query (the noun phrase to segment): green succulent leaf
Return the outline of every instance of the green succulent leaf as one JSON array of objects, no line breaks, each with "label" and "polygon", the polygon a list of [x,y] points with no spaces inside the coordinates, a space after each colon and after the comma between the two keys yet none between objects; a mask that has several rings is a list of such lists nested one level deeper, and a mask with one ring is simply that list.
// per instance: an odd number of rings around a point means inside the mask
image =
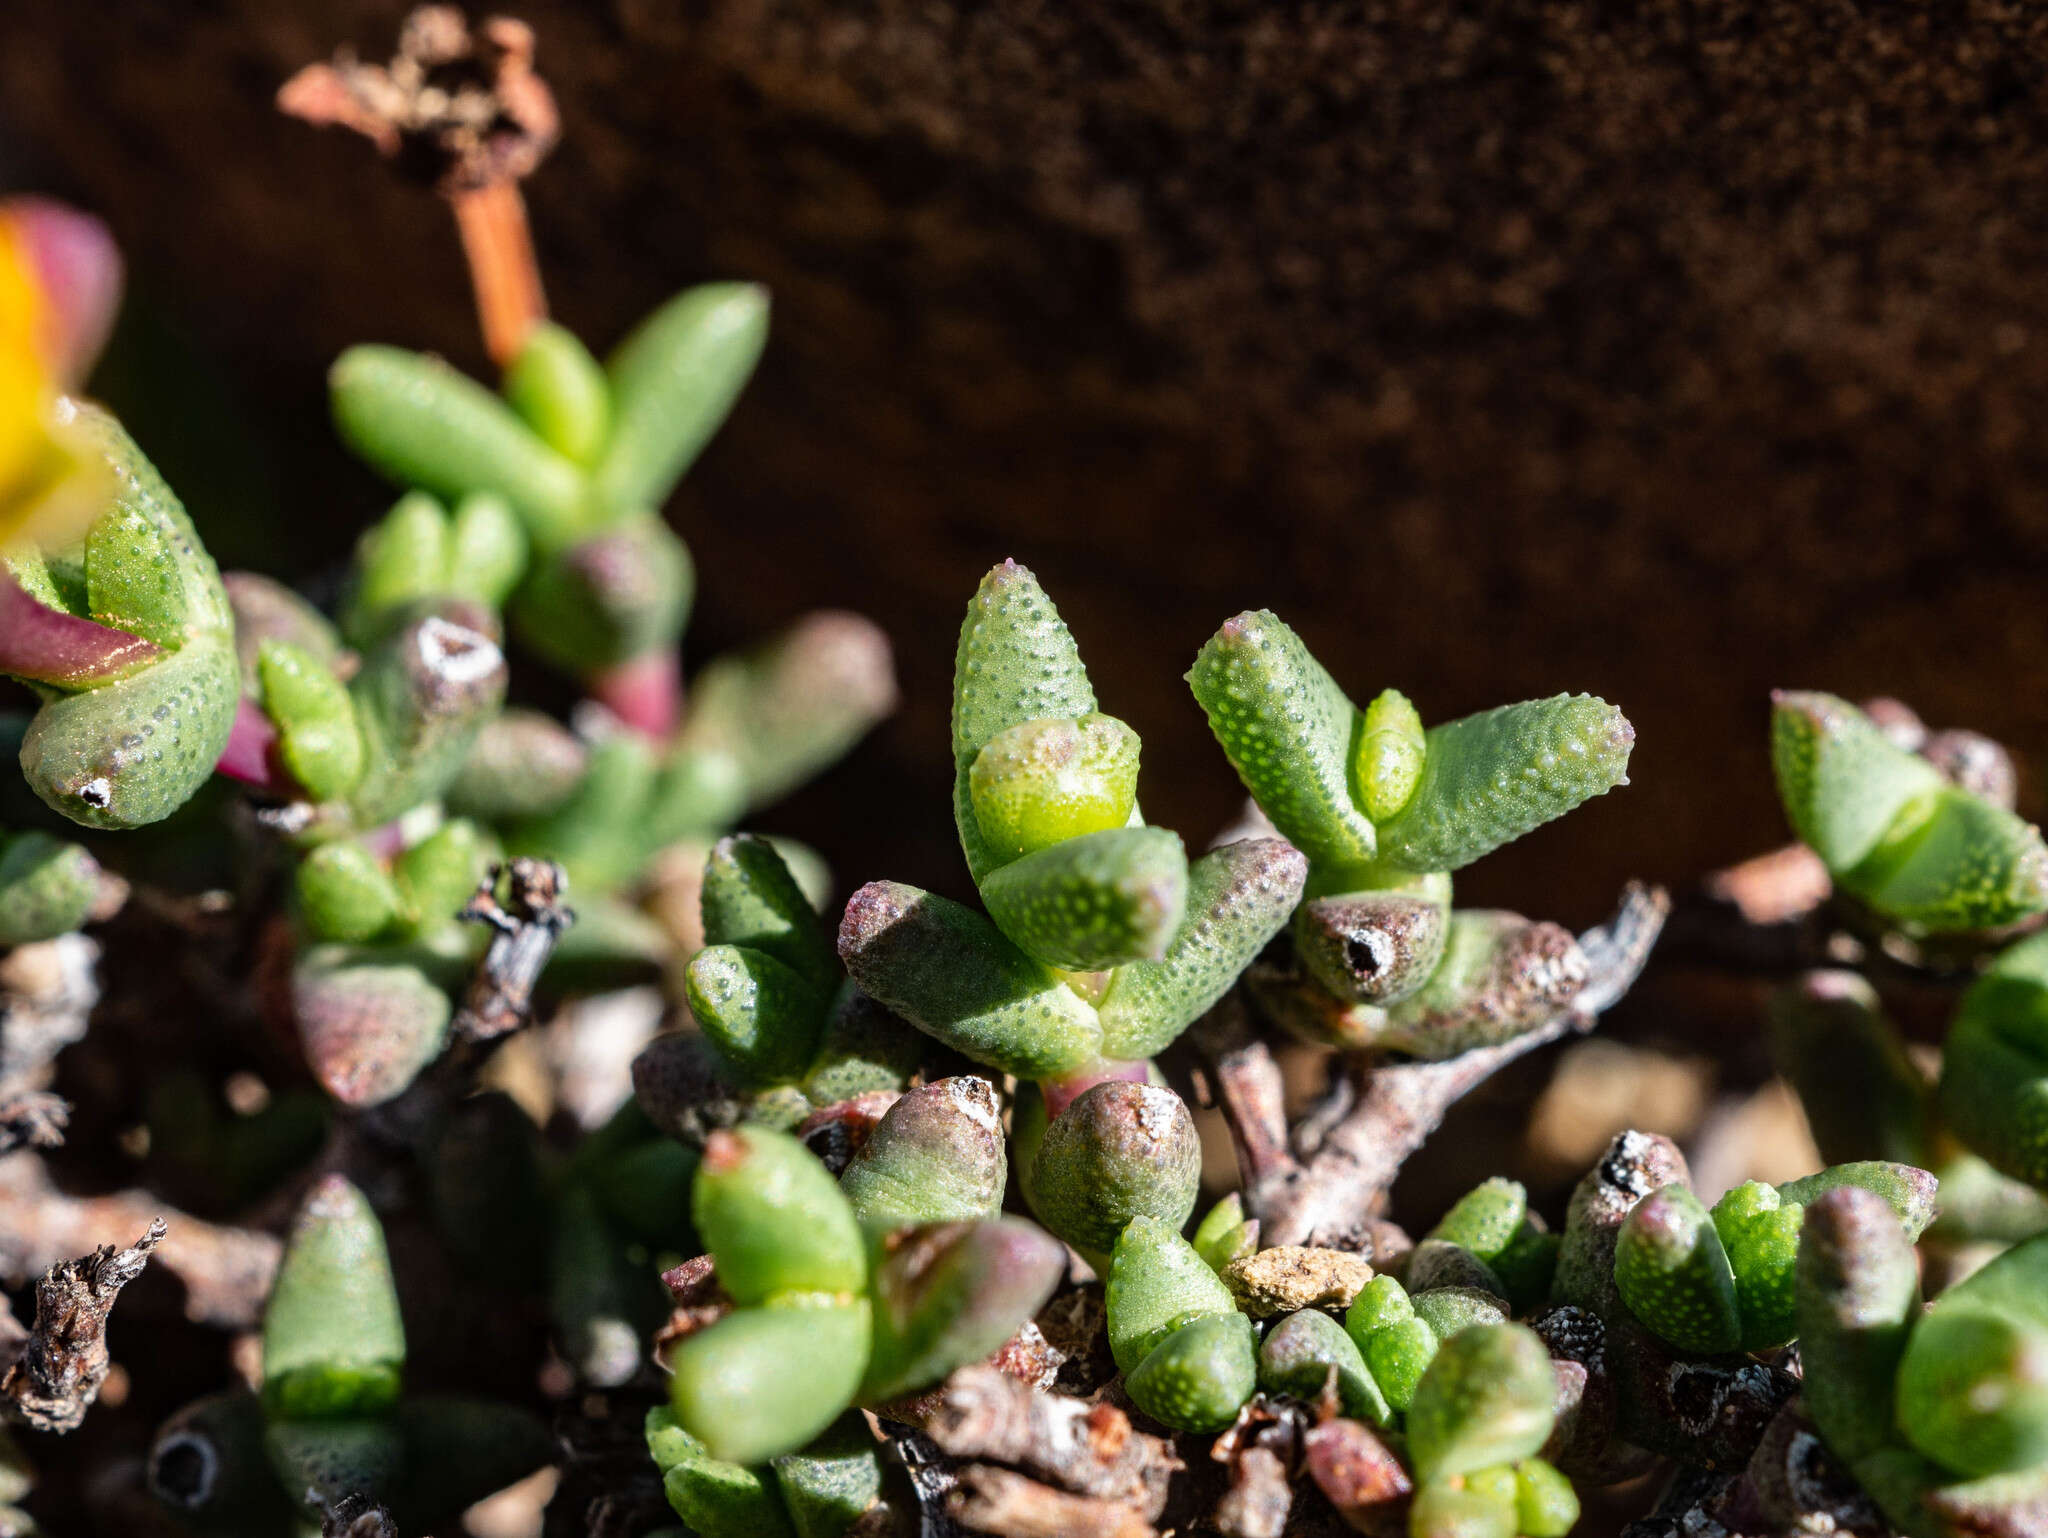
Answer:
[{"label": "green succulent leaf", "polygon": [[51,939],[76,929],[90,917],[101,893],[101,869],[82,846],[38,831],[0,836],[0,948]]},{"label": "green succulent leaf", "polygon": [[329,1175],[317,1183],[302,1204],[289,1237],[263,1320],[263,1397],[274,1421],[340,1420],[379,1413],[397,1401],[405,1357],[405,1337],[382,1229],[363,1194],[340,1175]]},{"label": "green succulent leaf", "polygon": [[1077,971],[1104,970],[1127,962],[1163,960],[1182,923],[1190,871],[1179,836],[1163,828],[1131,827],[1079,835],[1023,856],[990,873],[981,885],[982,898],[997,926],[1023,949],[1050,966]]},{"label": "green succulent leaf", "polygon": [[989,851],[1006,861],[1056,846],[1064,840],[1127,826],[1135,809],[1140,744],[1136,733],[1118,719],[1098,713],[1075,720],[1045,719],[1022,722],[998,732],[981,747],[969,768],[968,787],[977,827]]},{"label": "green succulent leaf", "polygon": [[1180,1326],[1197,1318],[1238,1312],[1231,1291],[1173,1225],[1142,1214],[1129,1222],[1115,1244],[1106,1287],[1107,1336],[1118,1369],[1130,1373]]},{"label": "green succulent leaf", "polygon": [[1613,1274],[1622,1299],[1640,1321],[1681,1350],[1705,1354],[1734,1350],[1739,1345],[1741,1328],[1734,1275],[1710,1214],[1688,1188],[1672,1184],[1650,1194],[1635,1206],[1620,1227]]},{"label": "green succulent leaf", "polygon": [[1251,1321],[1239,1312],[1200,1317],[1176,1329],[1125,1376],[1125,1389],[1134,1404],[1165,1426],[1196,1432],[1214,1432],[1229,1425],[1257,1385],[1256,1337]]},{"label": "green succulent leaf", "polygon": [[1446,1338],[1418,1386],[1407,1419],[1410,1455],[1423,1485],[1529,1457],[1539,1450],[1552,1430],[1555,1381],[1548,1352],[1533,1331],[1514,1323],[1473,1325]]},{"label": "green succulent leaf", "polygon": [[577,464],[590,465],[598,458],[611,434],[611,389],[603,370],[578,338],[560,326],[544,320],[533,326],[506,370],[501,392],[520,417],[552,448]]},{"label": "green succulent leaf", "polygon": [[1088,1255],[1110,1254],[1130,1220],[1143,1215],[1179,1231],[1192,1213],[1200,1178],[1200,1142],[1187,1106],[1171,1090],[1124,1081],[1098,1084],[1077,1097],[1046,1129],[1032,1169],[1030,1194],[1037,1216],[1054,1233]]}]

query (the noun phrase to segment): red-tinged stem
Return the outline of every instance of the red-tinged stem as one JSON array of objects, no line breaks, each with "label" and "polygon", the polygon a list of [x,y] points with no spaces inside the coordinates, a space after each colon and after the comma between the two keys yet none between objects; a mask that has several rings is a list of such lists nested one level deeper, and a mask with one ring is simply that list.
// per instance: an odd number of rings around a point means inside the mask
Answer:
[{"label": "red-tinged stem", "polygon": [[278,753],[278,734],[274,725],[256,702],[245,696],[240,699],[229,739],[215,767],[218,773],[262,791],[284,798],[295,798],[303,793],[285,768]]},{"label": "red-tinged stem", "polygon": [[673,647],[651,652],[591,675],[586,681],[592,695],[627,726],[651,738],[664,741],[674,734],[680,718],[682,697],[680,654]]},{"label": "red-tinged stem", "polygon": [[0,672],[60,688],[83,689],[115,680],[164,655],[163,648],[145,638],[48,606],[25,590],[11,573],[0,567]]},{"label": "red-tinged stem", "polygon": [[1149,1078],[1149,1063],[1144,1060],[1129,1061],[1100,1060],[1070,1077],[1055,1081],[1042,1081],[1040,1086],[1049,1119],[1057,1117],[1076,1099],[1088,1090],[1103,1083],[1118,1082],[1146,1083]]},{"label": "red-tinged stem", "polygon": [[516,181],[505,180],[453,193],[450,199],[473,283],[481,329],[489,356],[502,368],[516,356],[534,326],[546,317],[546,305],[522,197]]}]

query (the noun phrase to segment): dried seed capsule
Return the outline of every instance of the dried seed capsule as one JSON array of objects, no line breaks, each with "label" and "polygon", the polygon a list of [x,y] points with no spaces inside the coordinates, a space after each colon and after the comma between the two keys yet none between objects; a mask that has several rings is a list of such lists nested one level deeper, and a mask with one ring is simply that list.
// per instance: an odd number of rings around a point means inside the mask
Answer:
[{"label": "dried seed capsule", "polygon": [[1137,734],[1115,717],[1093,712],[1076,720],[1052,718],[1020,722],[993,735],[974,756],[969,774],[969,792],[979,830],[994,855],[1008,861],[1083,835],[1127,827],[1135,808],[1140,746]]},{"label": "dried seed capsule", "polygon": [[772,841],[753,835],[733,835],[715,844],[705,865],[700,900],[704,937],[708,944],[743,946],[769,955],[822,988],[836,988],[841,976],[834,945],[817,911]]},{"label": "dried seed capsule", "polygon": [[1357,865],[1373,860],[1378,848],[1374,825],[1353,798],[1351,751],[1357,712],[1348,698],[1294,632],[1269,611],[1247,612],[1230,619],[1206,644],[1186,677],[1218,740],[1252,796],[1283,835],[1318,864]]},{"label": "dried seed capsule", "polygon": [[508,403],[543,440],[570,460],[588,466],[596,460],[611,434],[611,389],[600,366],[578,338],[559,325],[544,321],[535,325],[506,369],[501,389]]},{"label": "dried seed capsule", "polygon": [[1821,858],[1842,887],[1893,919],[1935,932],[1992,929],[2048,908],[2048,853],[2037,830],[2000,806],[1946,782],[1931,763],[1892,744],[1865,714],[1830,694],[1781,692],[1774,695],[1773,756],[1782,800],[1794,830]]},{"label": "dried seed capsule", "polygon": [[1890,1209],[1877,1196],[1853,1186],[1823,1194],[1806,1210],[1796,1266],[1797,1312],[1806,1406],[1832,1450],[1855,1463],[1893,1438],[1893,1385],[1910,1329],[1921,1310],[1916,1254]]},{"label": "dried seed capsule", "polygon": [[1256,1336],[1250,1319],[1235,1312],[1199,1318],[1181,1326],[1158,1345],[1126,1376],[1125,1387],[1133,1403],[1164,1425],[1187,1431],[1214,1432],[1230,1424],[1257,1385]]},{"label": "dried seed capsule", "polygon": [[82,846],[37,831],[0,836],[0,948],[51,939],[79,928],[91,915],[101,895],[102,875],[99,865]]},{"label": "dried seed capsule", "polygon": [[405,1356],[405,1337],[382,1230],[362,1193],[340,1175],[328,1175],[316,1183],[301,1206],[285,1248],[263,1321],[263,1398],[274,1421],[334,1420],[380,1412],[397,1401]]},{"label": "dried seed capsule", "polygon": [[954,803],[956,823],[971,872],[977,883],[1006,859],[984,837],[972,803],[971,769],[982,748],[1000,733],[1027,722],[1049,719],[1079,720],[1096,713],[1096,699],[1071,634],[1030,570],[1007,560],[985,575],[970,603],[963,623],[955,661],[951,732],[956,771]]},{"label": "dried seed capsule", "polygon": [[857,891],[847,905],[838,938],[839,955],[859,988],[927,1033],[975,1061],[1024,1078],[1051,1078],[1074,1072],[1101,1056],[1102,1034],[1095,1010],[1075,994],[1053,971],[1021,950],[984,917],[947,900],[899,883],[873,882]]},{"label": "dried seed capsule", "polygon": [[563,547],[540,552],[512,601],[509,613],[521,639],[538,655],[573,674],[587,674],[672,647],[683,630],[695,593],[695,570],[685,545],[656,516],[637,513]]},{"label": "dried seed capsule", "polygon": [[1615,1257],[1615,1280],[1622,1299],[1639,1320],[1682,1350],[1704,1354],[1735,1350],[1741,1338],[1735,1283],[1728,1259],[1708,1211],[1688,1189],[1677,1185],[1664,1187],[1639,1202],[1621,1225]]},{"label": "dried seed capsule", "polygon": [[1051,1231],[1087,1254],[1108,1255],[1131,1219],[1146,1215],[1178,1230],[1192,1213],[1200,1176],[1200,1144],[1189,1111],[1171,1090],[1120,1081],[1100,1084],[1082,1094],[1048,1126],[1033,1165],[1031,1192],[1036,1213]]},{"label": "dried seed capsule", "polygon": [[592,475],[592,497],[603,509],[659,508],[729,413],[765,347],[769,314],[768,291],[754,284],[728,282],[697,285],[675,296],[645,318],[615,349],[606,363],[612,408],[610,434]]},{"label": "dried seed capsule", "polygon": [[1213,1006],[1285,923],[1307,876],[1307,862],[1299,852],[1280,839],[1247,839],[1213,850],[1188,866],[1186,915],[1162,960],[1132,962],[1117,968],[1097,1006],[1101,1033],[1100,1054],[1119,1060],[1140,1060],[1165,1050],[1187,1026]]},{"label": "dried seed capsule", "polygon": [[1390,1006],[1410,996],[1423,986],[1440,964],[1451,922],[1449,877],[1427,874],[1406,890],[1364,891],[1309,898],[1298,907],[1291,926],[1301,963],[1332,995],[1351,1002]]},{"label": "dried seed capsule", "polygon": [[1427,749],[1426,736],[1418,711],[1405,695],[1391,688],[1378,695],[1365,709],[1352,759],[1352,780],[1355,800],[1376,824],[1391,820],[1407,805],[1422,777]]},{"label": "dried seed capsule", "polygon": [[993,1218],[1001,1211],[1006,1171],[999,1102],[994,1086],[980,1077],[964,1076],[939,1080],[905,1093],[882,1117],[840,1177],[841,1188],[865,1228],[872,1234],[915,1225]]},{"label": "dried seed capsule", "polygon": [[1663,1185],[1687,1183],[1689,1178],[1684,1157],[1669,1139],[1632,1130],[1617,1134],[1592,1170],[1579,1183],[1571,1197],[1553,1285],[1557,1301],[1579,1307],[1603,1318],[1610,1317],[1619,1301],[1614,1282],[1614,1252],[1622,1222],[1638,1200]]},{"label": "dried seed capsule", "polygon": [[874,1329],[871,1352],[859,1394],[862,1403],[879,1404],[939,1382],[955,1369],[991,1355],[1043,1306],[1066,1272],[1067,1257],[1062,1246],[1026,1221],[1003,1218],[989,1221],[938,1224],[909,1230],[892,1238],[876,1268],[873,1287]]},{"label": "dried seed capsule", "polygon": [[1392,1422],[1392,1409],[1351,1337],[1331,1316],[1313,1308],[1288,1315],[1270,1328],[1258,1350],[1258,1378],[1260,1388],[1313,1402],[1320,1397],[1334,1372],[1336,1389],[1345,1413],[1384,1427]]},{"label": "dried seed capsule", "polygon": [[722,1284],[738,1304],[752,1306],[783,1292],[853,1294],[864,1290],[867,1275],[863,1241],[851,1208],[828,1172],[800,1143],[786,1135],[752,1126],[710,1136],[693,1197],[693,1219],[716,1262]]},{"label": "dried seed capsule", "polygon": [[981,885],[982,898],[998,927],[1025,951],[1052,966],[1073,971],[1103,970],[1129,962],[1163,959],[1181,925],[1187,896],[1188,864],[1179,836],[1164,828],[1120,828],[1077,836],[1019,858],[991,873]]},{"label": "dried seed capsule", "polygon": [[1430,729],[1421,779],[1403,811],[1380,828],[1380,858],[1389,864],[1419,871],[1453,871],[1624,782],[1635,732],[1618,708],[1582,693],[1503,706]]},{"label": "dried seed capsule", "polygon": [[[781,1306],[743,1307],[684,1339],[671,1353],[670,1398],[680,1423],[717,1458],[743,1464],[759,1463],[803,1447],[844,1411],[859,1387],[868,1360],[871,1332],[870,1305],[864,1296],[822,1302],[815,1294]],[[700,1213],[699,1228],[710,1232]]]},{"label": "dried seed capsule", "polygon": [[1236,1303],[1227,1287],[1174,1228],[1151,1217],[1134,1217],[1117,1241],[1107,1281],[1105,1301],[1108,1339],[1117,1367],[1128,1374],[1180,1326],[1195,1318],[1236,1312]]},{"label": "dried seed capsule", "polygon": [[538,437],[510,408],[485,388],[435,358],[391,347],[359,346],[344,352],[329,372],[330,397],[337,428],[351,448],[397,484],[425,489],[450,502],[471,491],[494,491],[516,508],[538,544],[566,543],[586,521],[586,477],[577,466]]},{"label": "dried seed capsule", "polygon": [[271,638],[260,643],[257,656],[257,675],[265,714],[278,730],[278,752],[292,776],[314,800],[329,800],[346,794],[360,779],[364,763],[363,744],[346,686],[317,656],[292,643]]},{"label": "dried seed capsule", "polygon": [[302,920],[311,934],[323,940],[357,943],[376,937],[397,920],[404,899],[379,859],[357,841],[341,841],[316,848],[300,864],[294,876],[294,888]]},{"label": "dried seed capsule", "polygon": [[1410,1454],[1423,1484],[1532,1456],[1542,1447],[1552,1427],[1555,1378],[1547,1351],[1534,1332],[1514,1323],[1472,1326],[1446,1338],[1417,1388],[1407,1419]]}]

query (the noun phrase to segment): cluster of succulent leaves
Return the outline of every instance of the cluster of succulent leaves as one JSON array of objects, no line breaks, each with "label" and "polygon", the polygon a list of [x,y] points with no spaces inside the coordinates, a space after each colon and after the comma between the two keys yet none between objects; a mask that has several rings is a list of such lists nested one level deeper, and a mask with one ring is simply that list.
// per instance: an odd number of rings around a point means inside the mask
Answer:
[{"label": "cluster of succulent leaves", "polygon": [[228,1534],[291,1530],[295,1522],[319,1524],[325,1510],[349,1496],[385,1506],[406,1530],[427,1531],[546,1462],[553,1448],[544,1424],[521,1407],[488,1400],[408,1394],[404,1387],[405,1331],[382,1229],[363,1194],[340,1176],[327,1176],[313,1186],[299,1209],[263,1318],[261,1387],[228,1391],[194,1402],[163,1426],[152,1451],[150,1482],[157,1495],[196,1532]]}]

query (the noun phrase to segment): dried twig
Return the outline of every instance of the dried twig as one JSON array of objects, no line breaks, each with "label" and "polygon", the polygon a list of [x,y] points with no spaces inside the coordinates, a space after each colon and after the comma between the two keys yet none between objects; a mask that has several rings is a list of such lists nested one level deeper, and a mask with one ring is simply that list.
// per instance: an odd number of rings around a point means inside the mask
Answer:
[{"label": "dried twig", "polygon": [[0,1155],[25,1145],[34,1148],[54,1148],[62,1145],[71,1110],[69,1103],[55,1094],[37,1091],[25,1091],[0,1100]]},{"label": "dried twig", "polygon": [[1227,1114],[1234,1090],[1247,1098],[1229,1118],[1247,1171],[1247,1203],[1262,1222],[1262,1241],[1269,1245],[1314,1245],[1358,1249],[1367,1237],[1368,1219],[1408,1157],[1435,1130],[1451,1105],[1508,1063],[1549,1042],[1590,1028],[1597,1015],[1621,997],[1639,973],[1660,930],[1670,902],[1663,890],[1632,883],[1612,920],[1578,939],[1589,966],[1587,983],[1550,1022],[1503,1043],[1469,1051],[1443,1061],[1360,1066],[1357,1105],[1327,1135],[1306,1167],[1295,1162],[1285,1142],[1283,1119],[1275,1153],[1277,1069],[1269,1087],[1254,1055],[1239,1048],[1235,1061],[1215,1068]]},{"label": "dried twig", "polygon": [[[458,916],[463,921],[487,924],[496,931],[473,976],[453,1028],[459,1038],[470,1041],[488,1041],[517,1030],[531,1018],[535,985],[561,936],[575,920],[574,912],[561,901],[567,876],[556,862],[519,856],[494,868]],[[503,902],[496,896],[501,877],[508,888]]]},{"label": "dried twig", "polygon": [[14,1360],[0,1376],[0,1415],[40,1431],[66,1433],[80,1425],[112,1366],[104,1338],[110,1313],[120,1290],[140,1273],[167,1232],[163,1219],[156,1218],[132,1248],[100,1247],[86,1255],[51,1266],[37,1284],[34,1326]]},{"label": "dried twig", "polygon": [[321,1538],[399,1538],[399,1531],[396,1523],[389,1513],[366,1496],[350,1494],[330,1503],[322,1513]]},{"label": "dried twig", "polygon": [[1008,1538],[1064,1538],[1083,1533],[1103,1538],[1157,1538],[1154,1526],[1130,1507],[1116,1501],[1070,1494],[1008,1470],[984,1465],[970,1465],[960,1470],[958,1486],[948,1498],[948,1512],[965,1528]]},{"label": "dried twig", "polygon": [[281,1241],[266,1233],[201,1222],[172,1210],[146,1192],[133,1190],[89,1198],[73,1198],[55,1190],[39,1157],[22,1151],[0,1159],[0,1279],[12,1286],[91,1248],[101,1234],[146,1228],[161,1215],[177,1232],[158,1260],[186,1287],[186,1314],[195,1321],[235,1329],[249,1329],[258,1323],[281,1253]]}]

